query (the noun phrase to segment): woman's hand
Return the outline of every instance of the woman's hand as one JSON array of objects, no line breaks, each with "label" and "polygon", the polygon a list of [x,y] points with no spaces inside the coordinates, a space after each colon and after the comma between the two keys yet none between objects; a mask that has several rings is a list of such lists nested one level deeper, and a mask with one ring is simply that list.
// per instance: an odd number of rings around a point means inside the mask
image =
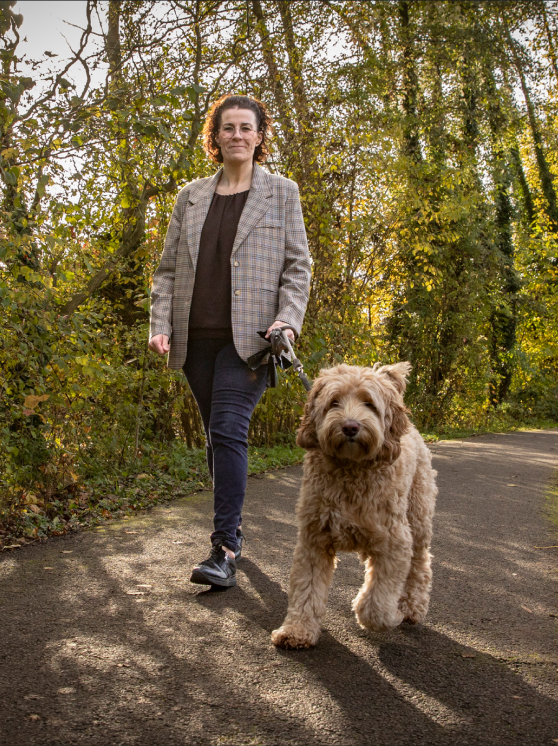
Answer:
[{"label": "woman's hand", "polygon": [[170,348],[169,341],[169,337],[163,334],[159,334],[152,337],[149,341],[149,349],[155,352],[160,355],[163,355],[169,352]]},{"label": "woman's hand", "polygon": [[[266,334],[266,338],[270,338],[269,337],[271,333],[274,329],[280,328],[288,323],[280,320],[277,320],[269,327]],[[286,332],[287,337],[293,342],[295,341],[295,337],[294,332],[289,328]]]}]

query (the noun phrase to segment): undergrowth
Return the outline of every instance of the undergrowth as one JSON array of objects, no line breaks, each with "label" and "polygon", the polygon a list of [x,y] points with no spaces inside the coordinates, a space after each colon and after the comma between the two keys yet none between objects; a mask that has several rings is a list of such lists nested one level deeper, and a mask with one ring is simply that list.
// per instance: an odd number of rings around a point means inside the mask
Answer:
[{"label": "undergrowth", "polygon": [[[13,549],[32,542],[41,540],[50,535],[60,535],[79,529],[93,527],[113,518],[130,515],[164,502],[204,489],[210,490],[211,486],[204,450],[188,448],[183,441],[176,440],[166,446],[145,443],[138,459],[122,467],[115,462],[102,464],[92,462],[82,478],[77,477],[53,494],[30,490],[23,490],[0,509],[0,549]],[[519,422],[501,412],[485,419],[475,427],[440,427],[435,431],[421,433],[427,442],[468,437],[488,433],[518,431],[528,429],[545,429],[558,427],[558,421],[533,417]],[[250,447],[249,452],[249,475],[300,463],[305,452],[294,444],[294,435],[283,436],[283,442],[274,446]],[[554,522],[558,525],[558,488],[549,503]]]},{"label": "undergrowth", "polygon": [[[23,492],[0,511],[0,549],[13,549],[28,543],[43,539],[50,535],[61,535],[74,530],[93,527],[113,518],[132,514],[201,489],[210,489],[211,484],[204,451],[200,449],[188,449],[183,442],[176,441],[165,450],[149,449],[131,466],[118,470],[108,464],[105,471],[98,470],[86,479],[73,481],[63,489],[50,496],[29,490]],[[292,441],[271,447],[249,448],[249,475],[300,463],[305,452]]]}]

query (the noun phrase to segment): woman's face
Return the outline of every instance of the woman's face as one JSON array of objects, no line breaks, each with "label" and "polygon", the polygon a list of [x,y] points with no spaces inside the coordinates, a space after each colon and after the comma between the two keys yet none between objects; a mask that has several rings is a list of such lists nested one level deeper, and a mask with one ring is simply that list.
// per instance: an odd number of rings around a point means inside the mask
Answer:
[{"label": "woman's face", "polygon": [[223,111],[221,115],[221,125],[215,139],[220,148],[224,164],[237,165],[247,161],[252,162],[255,149],[261,142],[263,135],[258,131],[256,115],[251,109],[234,108]]}]

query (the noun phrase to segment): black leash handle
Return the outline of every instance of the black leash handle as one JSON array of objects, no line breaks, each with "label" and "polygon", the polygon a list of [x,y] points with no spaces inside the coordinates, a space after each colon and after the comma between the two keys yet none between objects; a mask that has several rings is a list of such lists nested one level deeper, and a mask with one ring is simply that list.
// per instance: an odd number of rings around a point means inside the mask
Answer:
[{"label": "black leash handle", "polygon": [[312,384],[305,374],[301,361],[296,357],[290,341],[286,333],[287,330],[291,330],[296,333],[296,331],[291,325],[285,325],[272,331],[270,335],[270,340],[272,348],[272,354],[278,357],[284,351],[288,352],[291,356],[292,362],[292,367],[299,377],[306,391],[310,391]]}]

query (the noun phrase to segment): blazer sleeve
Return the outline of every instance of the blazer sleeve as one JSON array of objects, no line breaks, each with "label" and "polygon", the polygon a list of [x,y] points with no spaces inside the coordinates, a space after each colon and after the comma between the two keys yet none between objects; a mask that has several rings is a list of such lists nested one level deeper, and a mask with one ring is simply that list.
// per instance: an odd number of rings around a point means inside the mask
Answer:
[{"label": "blazer sleeve", "polygon": [[151,295],[150,330],[150,338],[160,334],[166,335],[170,338],[172,334],[172,321],[173,299],[176,265],[177,250],[180,238],[184,212],[188,194],[184,188],[179,194],[175,203],[166,236],[163,251],[160,262],[153,276]]},{"label": "blazer sleeve", "polygon": [[298,337],[300,333],[309,297],[311,274],[311,262],[298,188],[296,184],[291,182],[291,188],[287,196],[285,214],[285,261],[279,285],[279,293],[277,319],[289,324],[295,329]]}]

